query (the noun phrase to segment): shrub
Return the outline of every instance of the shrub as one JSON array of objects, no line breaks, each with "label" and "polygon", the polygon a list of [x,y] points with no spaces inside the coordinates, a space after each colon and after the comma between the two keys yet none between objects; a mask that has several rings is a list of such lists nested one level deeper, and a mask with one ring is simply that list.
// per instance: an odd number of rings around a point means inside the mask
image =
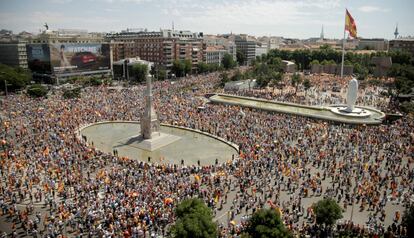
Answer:
[{"label": "shrub", "polygon": [[38,84],[34,84],[34,85],[29,86],[27,90],[28,95],[30,95],[32,97],[42,97],[46,96],[48,92],[48,88],[42,85]]}]

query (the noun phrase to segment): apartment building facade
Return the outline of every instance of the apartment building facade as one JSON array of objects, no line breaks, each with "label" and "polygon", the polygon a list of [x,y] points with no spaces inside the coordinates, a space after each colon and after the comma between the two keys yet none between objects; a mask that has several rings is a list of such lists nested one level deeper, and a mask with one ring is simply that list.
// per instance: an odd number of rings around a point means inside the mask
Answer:
[{"label": "apartment building facade", "polygon": [[203,60],[203,54],[202,33],[194,33],[187,31],[164,30],[149,32],[144,30],[134,31],[127,31],[129,30],[118,33],[107,34],[105,38],[111,42],[114,60],[117,61],[126,58],[140,57],[141,59],[152,62],[157,66],[162,66],[169,70],[172,66],[174,60],[190,60],[194,68]]}]

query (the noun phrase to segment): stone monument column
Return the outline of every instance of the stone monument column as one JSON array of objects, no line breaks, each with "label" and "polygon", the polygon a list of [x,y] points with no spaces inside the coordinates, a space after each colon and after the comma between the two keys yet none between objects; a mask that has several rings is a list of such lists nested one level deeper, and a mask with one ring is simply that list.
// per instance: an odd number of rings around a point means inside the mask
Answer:
[{"label": "stone monument column", "polygon": [[160,135],[160,124],[156,113],[153,107],[153,98],[152,91],[151,76],[147,76],[147,86],[145,94],[145,110],[142,116],[141,117],[141,135],[143,139],[151,139],[155,137]]}]

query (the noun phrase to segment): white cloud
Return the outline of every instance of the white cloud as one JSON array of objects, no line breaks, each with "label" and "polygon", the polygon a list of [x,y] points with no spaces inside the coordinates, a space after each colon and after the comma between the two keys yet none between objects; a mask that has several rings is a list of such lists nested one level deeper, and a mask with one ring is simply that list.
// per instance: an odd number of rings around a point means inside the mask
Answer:
[{"label": "white cloud", "polygon": [[372,6],[366,5],[367,6],[362,6],[358,8],[359,11],[367,13],[376,12],[388,12],[389,10],[390,9],[381,8],[376,6]]},{"label": "white cloud", "polygon": [[[233,30],[242,32],[246,30],[257,29],[257,34],[260,31],[273,31],[290,26],[293,31],[305,26],[315,26],[319,29],[322,24],[327,25],[341,25],[343,17],[336,14],[341,2],[336,0],[331,1],[327,0],[299,0],[295,1],[277,0],[225,0],[220,3],[207,1],[202,2],[194,0],[189,3],[187,0],[174,0],[169,4],[167,3],[163,5],[162,13],[167,17],[174,18],[176,22],[184,27],[191,27],[194,29],[201,29],[207,32],[216,32],[219,28],[223,31],[228,31]],[[172,9],[178,9],[182,16],[177,19]]]}]

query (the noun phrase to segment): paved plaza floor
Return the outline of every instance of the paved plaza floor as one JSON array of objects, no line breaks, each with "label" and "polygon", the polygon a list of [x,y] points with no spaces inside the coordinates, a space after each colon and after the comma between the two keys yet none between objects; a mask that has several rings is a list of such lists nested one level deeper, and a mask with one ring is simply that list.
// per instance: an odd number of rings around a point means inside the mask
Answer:
[{"label": "paved plaza floor", "polygon": [[92,125],[81,130],[81,134],[86,137],[89,144],[104,152],[108,153],[112,153],[115,148],[118,152],[119,156],[148,162],[150,156],[150,163],[167,164],[180,164],[183,159],[185,165],[196,165],[199,160],[201,166],[214,164],[217,158],[219,163],[228,161],[238,154],[235,148],[215,138],[194,131],[178,128],[165,126],[161,126],[161,132],[180,137],[180,139],[159,149],[152,151],[147,151],[139,148],[132,143],[124,143],[131,138],[136,137],[140,134],[140,124],[128,122],[116,122],[112,123],[100,123]]}]

